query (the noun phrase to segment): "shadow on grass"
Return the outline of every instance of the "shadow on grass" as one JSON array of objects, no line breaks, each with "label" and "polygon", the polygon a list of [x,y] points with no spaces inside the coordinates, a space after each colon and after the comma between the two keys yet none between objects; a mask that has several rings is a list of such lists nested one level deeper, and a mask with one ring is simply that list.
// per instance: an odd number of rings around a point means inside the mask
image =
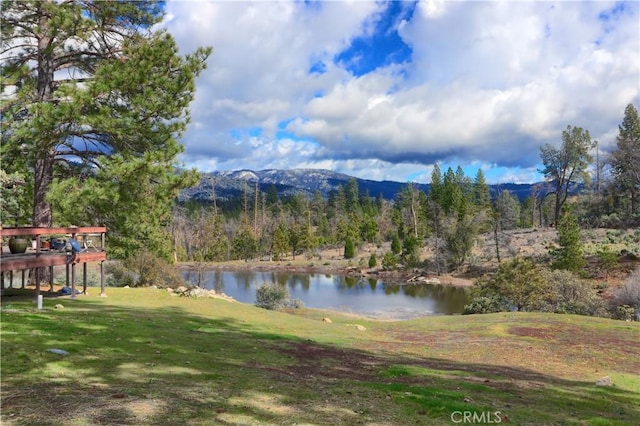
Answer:
[{"label": "shadow on grass", "polygon": [[[640,395],[614,387],[596,387],[593,383],[565,380],[526,369],[485,364],[461,363],[443,359],[410,357],[402,353],[357,350],[275,332],[266,332],[240,317],[206,318],[176,307],[130,309],[79,299],[68,309],[39,311],[22,304],[2,307],[2,423],[54,425],[65,424],[130,425],[219,424],[285,424],[352,425],[373,423],[391,425],[424,424],[452,424],[452,412],[474,412],[494,421],[517,424],[637,424],[640,417],[638,405]],[[46,351],[54,347],[69,353],[64,357]]]}]

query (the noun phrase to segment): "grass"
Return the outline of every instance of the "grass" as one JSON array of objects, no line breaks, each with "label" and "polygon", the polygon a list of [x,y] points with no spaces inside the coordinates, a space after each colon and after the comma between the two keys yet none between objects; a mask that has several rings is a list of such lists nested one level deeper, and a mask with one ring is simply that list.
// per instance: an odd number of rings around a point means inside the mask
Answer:
[{"label": "grass", "polygon": [[[1,316],[2,425],[285,425],[446,425],[462,418],[460,413],[473,413],[477,421],[523,425],[632,425],[640,423],[640,324],[594,318],[545,314],[507,313],[477,316],[445,316],[390,323],[306,309],[280,313],[222,300],[175,297],[161,290],[108,288],[108,297],[45,298],[44,309],[36,310],[31,297],[3,297]],[[612,378],[613,386],[595,386],[595,381],[604,376]],[[56,355],[47,349],[63,349],[69,355]],[[321,321],[327,315],[333,323]]]}]

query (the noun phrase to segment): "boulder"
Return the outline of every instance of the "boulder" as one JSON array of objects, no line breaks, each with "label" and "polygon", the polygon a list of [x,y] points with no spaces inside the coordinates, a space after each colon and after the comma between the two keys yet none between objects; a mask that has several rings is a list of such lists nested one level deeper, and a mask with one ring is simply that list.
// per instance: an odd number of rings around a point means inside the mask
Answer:
[{"label": "boulder", "polygon": [[595,381],[596,386],[612,386],[613,384],[611,378],[607,376],[606,376],[599,379]]}]

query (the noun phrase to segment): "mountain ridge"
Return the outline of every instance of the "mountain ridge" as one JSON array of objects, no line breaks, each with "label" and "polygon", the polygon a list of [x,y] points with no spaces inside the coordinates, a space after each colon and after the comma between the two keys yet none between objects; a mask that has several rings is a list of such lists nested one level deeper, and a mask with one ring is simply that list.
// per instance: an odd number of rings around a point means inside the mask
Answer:
[{"label": "mountain ridge", "polygon": [[[280,197],[291,196],[297,193],[310,197],[319,192],[323,197],[327,197],[333,191],[337,191],[339,186],[345,186],[352,179],[356,180],[360,194],[367,194],[374,197],[381,196],[388,200],[393,200],[398,192],[411,182],[380,181],[358,178],[345,174],[324,169],[315,169],[296,168],[292,169],[266,169],[257,171],[246,169],[209,172],[201,172],[200,182],[194,187],[183,190],[180,194],[179,201],[183,202],[191,200],[199,202],[210,202],[214,200],[226,200],[240,196],[246,191],[252,194],[257,183],[259,191],[267,193],[274,185]],[[501,190],[506,189],[521,200],[525,199],[530,195],[532,187],[536,184],[524,184],[507,183],[501,184],[489,185],[492,193],[496,194]],[[430,184],[412,183],[417,189],[428,192],[430,188]]]}]

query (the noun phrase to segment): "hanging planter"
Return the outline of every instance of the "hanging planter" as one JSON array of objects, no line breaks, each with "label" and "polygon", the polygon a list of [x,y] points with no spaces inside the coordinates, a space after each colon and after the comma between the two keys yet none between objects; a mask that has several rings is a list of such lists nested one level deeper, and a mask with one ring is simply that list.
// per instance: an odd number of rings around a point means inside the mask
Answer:
[{"label": "hanging planter", "polygon": [[8,243],[10,252],[13,254],[18,254],[25,253],[27,249],[30,245],[30,239],[22,237],[11,237]]}]

